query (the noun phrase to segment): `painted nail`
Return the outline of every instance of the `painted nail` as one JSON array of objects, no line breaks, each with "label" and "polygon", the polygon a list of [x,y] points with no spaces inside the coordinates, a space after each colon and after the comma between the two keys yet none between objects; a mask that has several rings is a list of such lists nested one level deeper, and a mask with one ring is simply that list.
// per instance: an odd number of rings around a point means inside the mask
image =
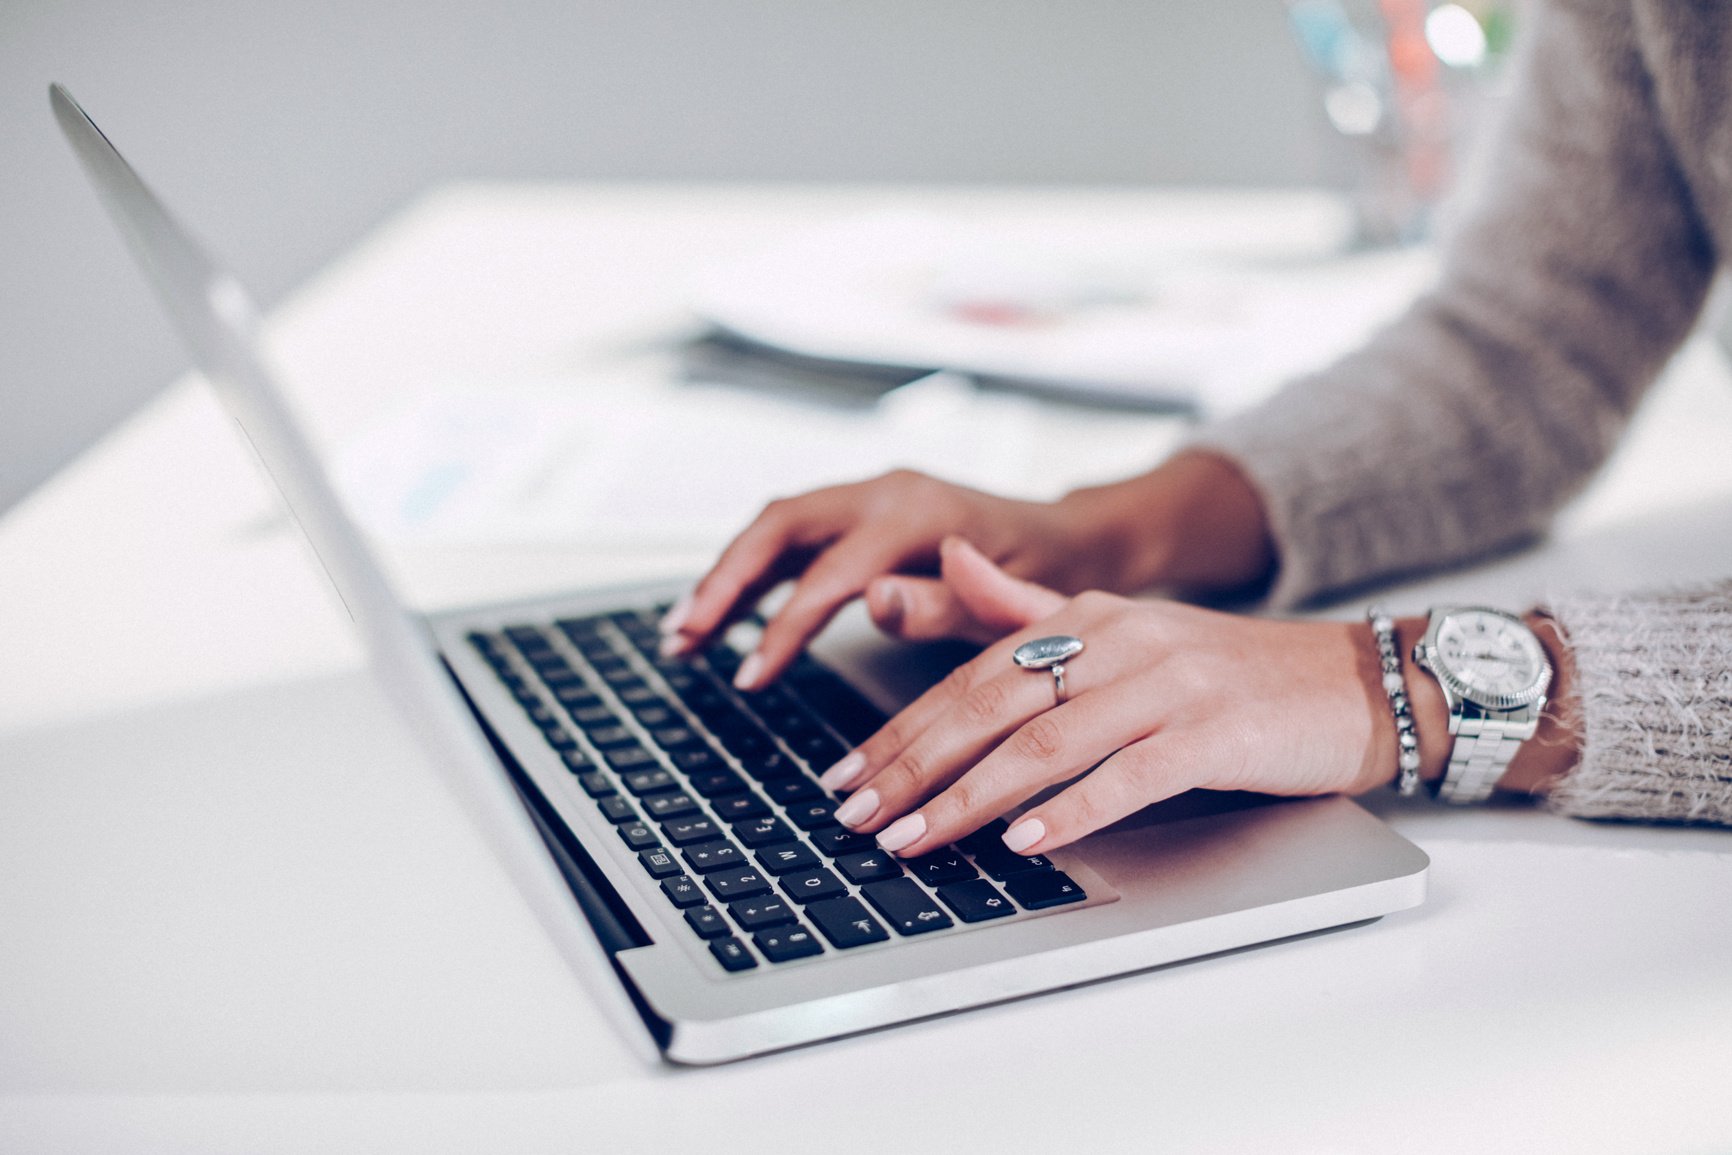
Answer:
[{"label": "painted nail", "polygon": [[851,796],[836,809],[834,816],[837,822],[852,827],[869,820],[879,807],[880,801],[878,793],[870,787]]},{"label": "painted nail", "polygon": [[828,790],[835,791],[844,789],[862,773],[866,765],[865,757],[858,750],[850,753],[822,774],[819,779],[819,785]]},{"label": "painted nail", "polygon": [[676,634],[671,634],[662,637],[658,645],[658,654],[664,658],[672,658],[682,656],[690,651],[692,647],[692,640],[684,635]]},{"label": "painted nail", "polygon": [[915,842],[925,833],[927,825],[924,816],[918,813],[914,813],[901,818],[881,832],[877,838],[878,845],[885,850],[894,853]]},{"label": "painted nail", "polygon": [[1001,838],[1005,846],[1014,853],[1022,854],[1043,839],[1047,830],[1039,819],[1025,818],[1009,828]]},{"label": "painted nail", "polygon": [[691,591],[684,592],[659,623],[658,629],[664,636],[677,633],[690,616],[693,603],[693,595]]},{"label": "painted nail", "polygon": [[744,660],[738,670],[733,684],[738,689],[745,691],[757,689],[765,663],[760,654],[753,653]]}]

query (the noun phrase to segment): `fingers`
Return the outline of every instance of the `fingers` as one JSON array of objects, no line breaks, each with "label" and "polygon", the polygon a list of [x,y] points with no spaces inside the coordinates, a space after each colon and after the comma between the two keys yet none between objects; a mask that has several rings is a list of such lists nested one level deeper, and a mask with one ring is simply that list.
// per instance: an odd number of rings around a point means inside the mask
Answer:
[{"label": "fingers", "polygon": [[836,536],[846,526],[851,506],[843,486],[769,504],[724,550],[713,567],[668,613],[659,627],[664,635],[664,650],[671,655],[692,651],[732,619],[750,596],[764,592],[767,579],[782,573],[781,562],[791,549],[816,546]]},{"label": "fingers", "polygon": [[[974,830],[1043,789],[1081,774],[1114,754],[1121,747],[1145,738],[1150,730],[1142,695],[1133,689],[1092,693],[1031,717],[964,773],[951,774],[947,782],[928,783],[913,775],[903,776],[895,763],[862,791],[881,790],[881,801],[872,825],[881,826],[879,845],[901,856],[915,857],[941,847]],[[1143,788],[1140,781],[1119,782],[1117,773],[1108,776],[1105,800],[1130,806],[1120,814],[1097,823],[1101,825],[1137,808],[1133,797]],[[887,826],[883,824],[900,811],[918,806]],[[1101,772],[1096,770],[1081,781],[1087,782]]]},{"label": "fingers", "polygon": [[991,561],[971,543],[952,535],[941,543],[941,568],[944,584],[964,611],[996,636],[1025,627],[1058,612],[1068,600],[1064,595],[1040,585],[1012,577]]},{"label": "fingers", "polygon": [[[1019,854],[1039,854],[1064,846],[1124,818],[1149,805],[1190,789],[1202,779],[1196,770],[1201,759],[1186,756],[1184,744],[1157,735],[1135,743],[1117,752],[1085,777],[1019,818],[1002,837],[1006,847]],[[975,813],[956,819],[974,829],[992,817]]]},{"label": "fingers", "polygon": [[[866,832],[878,831],[913,808],[933,792],[947,787],[1004,741],[1018,742],[1018,727],[1039,732],[1028,737],[1038,745],[1054,732],[1053,712],[1043,713],[1053,702],[1050,680],[1027,677],[1004,676],[980,679],[962,694],[946,715],[947,724],[929,726],[874,775],[861,779],[860,788],[835,811],[838,823]],[[886,840],[885,849],[899,849]]]},{"label": "fingers", "polygon": [[846,537],[820,555],[797,584],[791,596],[766,625],[756,648],[740,666],[735,682],[741,690],[755,690],[771,682],[845,604],[861,594],[874,577],[904,562],[905,542],[857,535]]},{"label": "fingers", "polygon": [[889,576],[874,580],[866,590],[867,607],[874,623],[888,635],[908,640],[963,638],[984,644],[1056,612],[1065,602],[1064,596],[1039,585],[1009,576],[964,539],[949,537],[941,545],[942,579]]}]

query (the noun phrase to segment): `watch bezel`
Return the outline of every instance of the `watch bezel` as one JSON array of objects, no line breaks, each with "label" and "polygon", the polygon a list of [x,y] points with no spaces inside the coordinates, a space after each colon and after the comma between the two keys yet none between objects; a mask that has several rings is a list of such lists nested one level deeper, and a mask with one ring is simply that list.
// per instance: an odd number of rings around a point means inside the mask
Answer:
[{"label": "watch bezel", "polygon": [[[1522,709],[1543,702],[1553,676],[1553,669],[1533,630],[1520,617],[1497,607],[1469,605],[1436,609],[1431,615],[1426,633],[1416,647],[1415,659],[1454,697],[1485,709],[1504,711]],[[1493,694],[1469,686],[1442,660],[1437,644],[1437,638],[1445,622],[1454,616],[1474,612],[1491,614],[1513,624],[1534,639],[1540,653],[1540,666],[1533,681],[1521,691],[1511,694]]]}]

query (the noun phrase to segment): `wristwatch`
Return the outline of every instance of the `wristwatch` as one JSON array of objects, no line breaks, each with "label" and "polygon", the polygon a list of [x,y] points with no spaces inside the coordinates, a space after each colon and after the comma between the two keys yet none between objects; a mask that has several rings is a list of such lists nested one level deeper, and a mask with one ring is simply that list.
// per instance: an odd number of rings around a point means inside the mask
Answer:
[{"label": "wristwatch", "polygon": [[1489,797],[1522,742],[1534,736],[1554,672],[1534,631],[1516,616],[1494,608],[1471,606],[1433,608],[1425,634],[1412,651],[1415,663],[1438,680],[1450,711],[1449,729],[1454,741],[1447,769],[1435,792],[1440,800],[1458,804],[1479,803]]}]

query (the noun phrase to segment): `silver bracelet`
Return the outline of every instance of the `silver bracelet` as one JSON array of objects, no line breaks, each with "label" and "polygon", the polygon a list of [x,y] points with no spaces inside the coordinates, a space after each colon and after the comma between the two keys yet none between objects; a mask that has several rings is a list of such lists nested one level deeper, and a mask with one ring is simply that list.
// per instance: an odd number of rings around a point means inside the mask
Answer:
[{"label": "silver bracelet", "polygon": [[1395,623],[1381,605],[1368,607],[1367,617],[1375,636],[1382,676],[1382,684],[1389,701],[1397,732],[1398,752],[1398,773],[1394,784],[1399,796],[1410,796],[1416,792],[1419,784],[1420,759],[1418,741],[1395,634]]}]

